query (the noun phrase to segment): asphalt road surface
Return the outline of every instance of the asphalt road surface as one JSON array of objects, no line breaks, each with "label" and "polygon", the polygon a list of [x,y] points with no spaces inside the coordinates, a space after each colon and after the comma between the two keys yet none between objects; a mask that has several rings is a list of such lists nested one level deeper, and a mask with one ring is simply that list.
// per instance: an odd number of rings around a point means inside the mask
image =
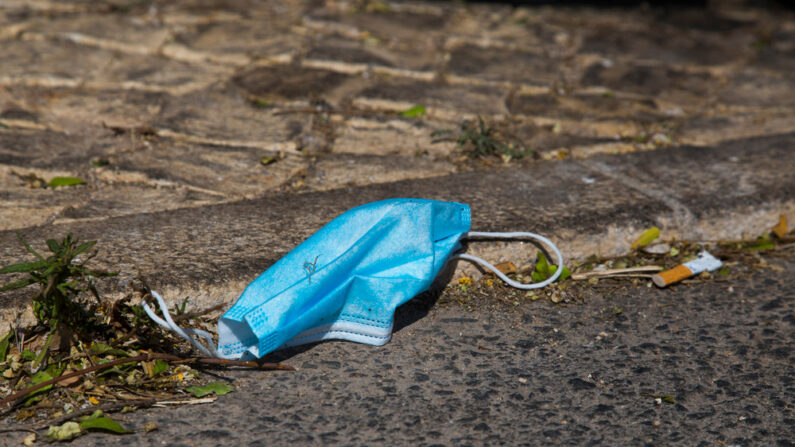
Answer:
[{"label": "asphalt road surface", "polygon": [[[130,435],[89,434],[71,443],[78,446],[383,445],[687,445],[792,446],[794,437],[793,341],[795,318],[792,281],[795,265],[792,259],[773,261],[774,267],[718,279],[675,286],[664,290],[644,286],[593,287],[580,303],[562,306],[543,300],[533,302],[496,287],[493,295],[472,292],[471,303],[445,302],[445,293],[438,302],[415,300],[400,309],[394,339],[382,348],[334,341],[283,351],[270,357],[298,367],[296,372],[219,371],[219,378],[232,381],[238,389],[210,404],[146,410],[118,416],[127,427],[140,431]],[[24,432],[8,435],[8,445],[17,445]],[[155,422],[159,430],[143,433],[145,423]],[[497,293],[520,304],[506,304],[494,298]]]}]

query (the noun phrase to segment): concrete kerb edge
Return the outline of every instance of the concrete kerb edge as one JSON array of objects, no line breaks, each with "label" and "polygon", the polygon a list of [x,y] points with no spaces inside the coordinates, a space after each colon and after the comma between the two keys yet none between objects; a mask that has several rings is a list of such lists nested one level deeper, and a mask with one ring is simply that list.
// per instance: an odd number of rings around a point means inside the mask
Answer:
[{"label": "concrete kerb edge", "polygon": [[[658,215],[654,219],[661,229],[661,241],[684,240],[699,242],[726,240],[753,239],[767,231],[778,221],[780,215],[784,215],[789,222],[795,222],[795,200],[725,210],[719,215],[702,219],[692,225],[680,226],[670,212]],[[645,228],[630,221],[622,224],[610,223],[599,231],[587,234],[569,229],[541,228],[535,230],[553,239],[563,253],[566,266],[593,255],[604,256],[617,256],[628,252],[633,241]],[[170,303],[178,303],[189,296],[191,309],[203,309],[223,303],[231,305],[252,279],[230,280],[221,284],[180,284],[178,278],[174,283],[160,287],[158,291]],[[532,243],[510,242],[477,242],[469,244],[468,252],[495,263],[510,261],[519,266],[530,264],[535,258],[538,249]],[[6,333],[13,325],[26,326],[35,322],[30,306],[16,306],[0,310],[0,333]],[[483,274],[474,266],[465,262],[459,262],[453,278],[468,276],[478,278]],[[128,291],[122,290],[103,297],[112,301],[121,299]]]}]

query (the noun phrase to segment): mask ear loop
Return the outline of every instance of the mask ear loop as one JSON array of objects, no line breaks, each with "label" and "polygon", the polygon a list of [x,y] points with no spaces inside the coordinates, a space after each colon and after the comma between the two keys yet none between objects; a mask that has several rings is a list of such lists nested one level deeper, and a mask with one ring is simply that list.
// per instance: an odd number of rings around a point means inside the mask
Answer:
[{"label": "mask ear loop", "polygon": [[453,255],[450,259],[463,259],[478,264],[491,271],[507,284],[515,288],[526,290],[541,288],[546,286],[558,279],[562,272],[563,268],[563,258],[561,253],[557,247],[548,239],[538,234],[527,232],[468,232],[463,235],[462,239],[482,238],[501,239],[508,239],[529,238],[538,240],[550,248],[555,255],[558,267],[553,275],[549,278],[539,283],[525,284],[514,281],[509,278],[488,262],[483,259],[476,256],[463,253]]},{"label": "mask ear loop", "polygon": [[[152,295],[158,303],[161,310],[166,320],[164,320],[157,316],[154,311],[150,308],[146,302],[142,302],[142,307],[150,318],[156,323],[164,328],[172,331],[192,344],[197,349],[209,357],[219,357],[212,338],[211,334],[203,330],[182,328],[176,325],[168,311],[166,303],[160,295],[155,291],[150,291]],[[204,339],[208,346],[203,345],[189,335],[199,336]]]}]

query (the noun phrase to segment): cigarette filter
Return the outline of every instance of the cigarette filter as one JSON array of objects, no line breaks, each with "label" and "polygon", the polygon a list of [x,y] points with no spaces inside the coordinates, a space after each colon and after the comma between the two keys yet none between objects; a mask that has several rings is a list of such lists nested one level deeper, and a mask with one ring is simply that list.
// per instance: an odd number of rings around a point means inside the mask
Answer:
[{"label": "cigarette filter", "polygon": [[697,259],[679,265],[669,270],[653,275],[652,280],[655,285],[659,287],[665,287],[706,271],[712,271],[722,267],[722,262],[703,249],[699,254]]}]

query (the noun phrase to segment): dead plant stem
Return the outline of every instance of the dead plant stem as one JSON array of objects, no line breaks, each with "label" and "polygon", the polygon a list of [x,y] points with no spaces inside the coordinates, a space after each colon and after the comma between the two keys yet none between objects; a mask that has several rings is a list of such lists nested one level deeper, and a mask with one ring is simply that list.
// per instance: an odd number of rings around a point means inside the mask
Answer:
[{"label": "dead plant stem", "polygon": [[170,362],[189,363],[199,363],[226,366],[239,366],[267,370],[295,370],[291,366],[277,363],[266,363],[260,364],[250,361],[229,360],[214,358],[201,358],[197,357],[185,358],[174,355],[159,353],[150,353],[126,358],[118,359],[98,365],[96,365],[43,382],[11,395],[5,398],[0,401],[0,407],[17,399],[42,388],[71,378],[87,374],[102,369],[125,363],[129,363],[156,360],[162,360]]}]

